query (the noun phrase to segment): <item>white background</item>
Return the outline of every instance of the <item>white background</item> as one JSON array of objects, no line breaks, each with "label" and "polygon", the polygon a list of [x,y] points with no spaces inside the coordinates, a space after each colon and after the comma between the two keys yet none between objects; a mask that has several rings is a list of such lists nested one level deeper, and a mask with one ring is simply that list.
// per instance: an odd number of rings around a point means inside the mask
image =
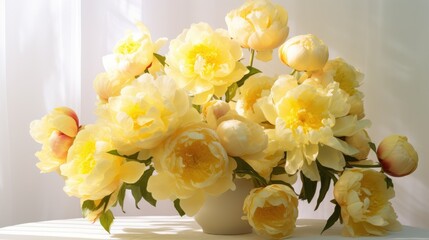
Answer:
[{"label": "white background", "polygon": [[[98,72],[103,71],[101,57],[111,52],[114,45],[124,34],[126,29],[133,29],[133,20],[142,20],[151,31],[153,39],[161,37],[174,38],[192,23],[204,21],[216,28],[225,28],[224,17],[228,11],[241,5],[242,1],[220,0],[184,0],[180,1],[162,0],[107,1],[103,0],[0,0],[0,227],[19,223],[51,219],[80,217],[79,200],[69,197],[62,191],[63,179],[55,174],[40,174],[35,165],[37,161],[34,154],[40,147],[29,135],[29,122],[40,118],[55,107],[65,105],[71,107],[77,111],[83,124],[94,122],[95,95],[93,91],[92,82]],[[365,94],[366,114],[373,124],[369,132],[374,143],[378,143],[383,137],[393,133],[406,135],[419,153],[420,159],[419,167],[413,175],[394,179],[396,194],[393,204],[401,222],[408,225],[429,228],[429,165],[427,161],[429,154],[428,140],[429,132],[429,80],[428,76],[429,64],[429,1],[373,0],[321,0],[317,1],[303,0],[277,1],[289,11],[290,36],[312,33],[323,39],[330,49],[330,58],[340,56],[361,70],[366,75],[361,89]],[[171,215],[176,213],[169,202],[162,202],[156,209],[140,203],[141,210],[136,211],[130,199],[126,207],[128,215]],[[300,203],[300,218],[328,218],[332,211],[328,196],[324,205],[316,212],[305,202]],[[288,72],[286,68],[277,61],[267,66],[256,61],[256,65],[272,75]],[[167,46],[161,52],[166,53]]]}]

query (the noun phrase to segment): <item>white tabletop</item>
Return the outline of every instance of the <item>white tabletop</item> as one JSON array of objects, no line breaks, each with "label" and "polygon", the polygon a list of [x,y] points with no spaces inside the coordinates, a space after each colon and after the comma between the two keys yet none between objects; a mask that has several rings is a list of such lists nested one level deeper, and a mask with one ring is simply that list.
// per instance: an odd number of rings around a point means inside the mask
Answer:
[{"label": "white tabletop", "polygon": [[[8,239],[12,240],[16,239],[47,240],[67,240],[114,239],[128,240],[147,239],[192,239],[214,239],[262,239],[255,234],[221,236],[217,235],[204,234],[192,218],[173,216],[146,216],[144,217],[120,217],[116,218],[111,230],[111,234],[106,233],[98,223],[92,224],[83,219],[78,219],[58,220],[29,223],[0,228],[0,240]],[[302,219],[297,221],[297,227],[291,239],[348,239],[340,236],[341,229],[341,225],[335,225],[322,235],[319,234],[325,223],[325,220],[310,220]],[[402,232],[395,232],[383,237],[369,237],[363,239],[429,239],[429,230],[422,229],[404,226]]]}]

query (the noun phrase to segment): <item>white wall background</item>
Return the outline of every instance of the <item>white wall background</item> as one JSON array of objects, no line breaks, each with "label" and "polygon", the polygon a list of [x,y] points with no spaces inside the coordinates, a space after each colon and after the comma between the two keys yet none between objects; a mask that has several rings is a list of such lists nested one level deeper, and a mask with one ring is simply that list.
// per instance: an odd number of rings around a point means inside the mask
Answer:
[{"label": "white wall background", "polygon": [[[159,0],[108,1],[104,0],[0,0],[0,227],[25,222],[63,218],[80,217],[79,200],[67,197],[62,190],[63,180],[55,174],[40,174],[35,165],[37,161],[33,154],[41,147],[30,138],[28,131],[31,120],[40,118],[56,106],[66,105],[76,109],[84,125],[95,120],[93,112],[95,101],[92,82],[98,72],[102,71],[101,56],[108,54],[127,29],[133,29],[133,19],[141,20],[151,29],[153,39],[161,37],[174,38],[192,23],[203,21],[210,23],[214,27],[225,27],[224,17],[227,12],[241,5],[242,1],[220,0],[185,0],[181,1]],[[362,89],[366,96],[365,100],[367,117],[374,122],[369,133],[377,144],[384,136],[394,133],[406,134],[419,153],[420,159],[419,167],[413,175],[394,179],[396,196],[393,203],[400,220],[404,224],[429,228],[429,164],[427,160],[429,156],[428,138],[429,134],[429,83],[428,78],[429,58],[429,1],[373,0],[294,0],[278,1],[289,11],[290,36],[312,33],[323,39],[330,48],[330,57],[342,57],[366,74]],[[169,202],[163,202],[155,209],[143,204],[140,211],[134,210],[131,199],[126,208],[128,214],[151,215],[176,214]],[[300,218],[327,218],[331,213],[333,204],[327,203],[315,213],[312,207],[301,201]],[[264,65],[256,61],[256,66],[274,74],[284,73],[285,69],[280,63]]]}]

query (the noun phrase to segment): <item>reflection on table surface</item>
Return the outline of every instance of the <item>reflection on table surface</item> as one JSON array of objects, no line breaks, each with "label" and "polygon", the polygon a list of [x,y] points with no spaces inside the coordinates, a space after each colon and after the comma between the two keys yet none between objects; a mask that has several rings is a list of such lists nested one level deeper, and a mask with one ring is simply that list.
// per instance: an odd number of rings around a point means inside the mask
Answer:
[{"label": "reflection on table surface", "polygon": [[[170,216],[142,216],[138,217],[118,217],[113,224],[110,236],[98,223],[92,224],[83,219],[76,219],[58,220],[23,224],[2,228],[0,228],[0,239],[24,239],[45,240],[62,239],[66,240],[81,239],[121,239],[126,240],[149,239],[203,239],[263,239],[254,233],[242,235],[211,235],[203,233],[199,226],[195,223],[193,219],[188,217]],[[325,220],[318,220],[300,219],[297,223],[297,227],[291,239],[344,239],[341,235],[341,225],[335,225],[320,236],[320,233],[324,226]],[[405,226],[401,232],[393,232],[387,236],[381,237],[369,237],[363,239],[429,239],[429,230],[422,229]]]}]

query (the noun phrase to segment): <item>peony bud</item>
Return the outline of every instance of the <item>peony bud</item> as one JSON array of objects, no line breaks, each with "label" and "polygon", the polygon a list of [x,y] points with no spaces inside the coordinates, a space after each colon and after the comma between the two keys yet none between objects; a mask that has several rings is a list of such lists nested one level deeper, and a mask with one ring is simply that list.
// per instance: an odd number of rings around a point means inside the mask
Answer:
[{"label": "peony bud", "polygon": [[418,155],[414,148],[408,141],[407,137],[398,135],[392,135],[387,137],[379,144],[377,152],[377,157],[381,164],[383,170],[388,174],[392,176],[398,177],[405,176],[414,172],[417,167],[418,163]]},{"label": "peony bud", "polygon": [[322,40],[311,34],[301,35],[291,38],[284,43],[279,49],[279,56],[281,61],[288,66],[299,71],[314,71],[322,69],[326,63],[329,57],[328,48]]}]

